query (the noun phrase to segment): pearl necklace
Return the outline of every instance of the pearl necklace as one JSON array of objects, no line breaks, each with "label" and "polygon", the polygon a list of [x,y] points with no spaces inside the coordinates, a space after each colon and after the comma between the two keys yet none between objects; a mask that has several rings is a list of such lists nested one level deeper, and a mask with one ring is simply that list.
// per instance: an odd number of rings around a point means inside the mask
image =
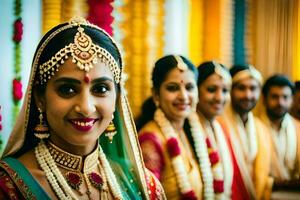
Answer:
[{"label": "pearl necklace", "polygon": [[[78,199],[60,171],[57,166],[47,147],[42,140],[35,148],[35,152],[36,158],[40,166],[45,173],[48,181],[52,187],[59,199],[68,200]],[[100,145],[99,148],[99,159],[102,165],[103,165],[104,173],[107,178],[108,183],[115,199],[122,199],[122,193],[119,185],[107,159]]]}]

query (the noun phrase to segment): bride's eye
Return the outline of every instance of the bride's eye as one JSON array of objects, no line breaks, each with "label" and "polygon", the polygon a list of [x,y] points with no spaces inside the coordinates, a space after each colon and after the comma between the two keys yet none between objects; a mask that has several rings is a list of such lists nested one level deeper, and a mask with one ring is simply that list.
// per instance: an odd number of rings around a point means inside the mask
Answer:
[{"label": "bride's eye", "polygon": [[60,85],[57,89],[57,93],[58,91],[59,96],[66,98],[68,98],[73,97],[76,93],[77,91],[75,86],[71,84],[64,84]]}]

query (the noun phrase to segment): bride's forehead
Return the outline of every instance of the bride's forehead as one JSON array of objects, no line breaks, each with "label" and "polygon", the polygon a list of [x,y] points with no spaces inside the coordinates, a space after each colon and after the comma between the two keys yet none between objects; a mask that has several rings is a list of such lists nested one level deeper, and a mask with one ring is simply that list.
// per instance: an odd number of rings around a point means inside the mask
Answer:
[{"label": "bride's forehead", "polygon": [[113,73],[111,72],[110,67],[106,64],[102,62],[98,62],[92,65],[94,66],[87,72],[79,69],[75,63],[73,63],[71,59],[68,59],[60,68],[55,74],[54,76],[57,77],[64,75],[73,76],[85,76],[87,73],[90,78],[100,76],[106,75],[105,76],[113,77]]}]

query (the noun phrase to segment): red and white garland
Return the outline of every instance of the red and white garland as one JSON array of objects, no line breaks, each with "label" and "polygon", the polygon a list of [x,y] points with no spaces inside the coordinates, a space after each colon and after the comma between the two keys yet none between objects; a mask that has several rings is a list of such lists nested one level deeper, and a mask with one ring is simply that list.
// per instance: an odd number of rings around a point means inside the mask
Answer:
[{"label": "red and white garland", "polygon": [[14,45],[14,78],[12,82],[13,84],[13,99],[14,103],[13,110],[13,120],[15,120],[17,115],[19,111],[19,104],[23,96],[21,78],[21,44],[23,33],[23,25],[21,16],[22,8],[21,0],[15,0],[14,11],[15,18],[14,27],[13,39]]},{"label": "red and white garland", "polygon": [[[221,199],[224,189],[223,176],[223,172],[222,167],[219,162],[220,161],[218,153],[212,149],[209,139],[205,137],[201,128],[200,122],[196,113],[192,113],[188,118],[191,127],[191,131],[192,135],[195,145],[195,149],[198,159],[203,180],[204,186],[204,199]],[[181,155],[181,150],[178,142],[178,138],[176,133],[174,129],[169,121],[161,110],[157,109],[154,116],[154,119],[161,129],[163,133],[167,139],[167,147],[169,154],[172,159],[172,164],[174,168],[177,179],[178,185],[180,189],[183,199],[196,200],[197,198],[195,193],[192,187],[186,170],[183,163],[183,159]]]}]

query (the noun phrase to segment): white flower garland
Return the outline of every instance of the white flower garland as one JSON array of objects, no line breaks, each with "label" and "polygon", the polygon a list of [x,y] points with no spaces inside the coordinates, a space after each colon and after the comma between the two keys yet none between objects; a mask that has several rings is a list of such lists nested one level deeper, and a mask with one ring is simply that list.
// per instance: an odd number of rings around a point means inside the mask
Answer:
[{"label": "white flower garland", "polygon": [[190,126],[191,126],[191,132],[195,146],[195,151],[197,155],[203,179],[204,185],[204,198],[207,199],[214,199],[213,176],[209,157],[209,154],[207,150],[207,147],[203,133],[205,132],[201,131],[200,119],[199,121],[198,116],[194,111],[188,118]]},{"label": "white flower garland", "polygon": [[[66,181],[62,174],[58,168],[47,147],[42,140],[35,149],[36,158],[40,166],[46,175],[47,179],[55,192],[59,199],[64,200],[76,200],[78,199]],[[102,149],[99,145],[99,158],[103,166],[105,176],[111,189],[113,195],[115,199],[123,199],[121,190],[119,185],[114,174],[106,157]]]},{"label": "white flower garland", "polygon": [[[182,194],[186,193],[192,190],[193,190],[190,183],[188,179],[188,175],[184,166],[183,161],[181,156],[176,156],[176,157],[172,159],[172,164],[174,168],[175,172],[178,182],[180,190]],[[163,134],[166,136],[167,140],[171,138],[176,138],[177,140],[177,136],[175,131],[170,123],[165,116],[163,112],[159,109],[157,109],[154,116],[154,119],[158,125],[159,125],[162,130]]]},{"label": "white flower garland", "polygon": [[[206,144],[205,139],[201,131],[200,122],[196,113],[192,113],[188,118],[190,123],[192,136],[195,144],[195,150],[198,157],[199,162],[204,184],[204,199],[214,199],[215,195],[214,193],[213,180],[213,176],[210,162]],[[182,157],[179,155],[172,159],[172,163],[177,179],[181,193],[184,194],[188,192],[193,190],[189,181],[187,172],[184,166]],[[157,109],[154,116],[154,119],[161,129],[164,135],[165,135],[168,141],[171,138],[176,138],[177,140],[177,135],[174,129],[171,124],[160,109]],[[216,172],[217,176],[221,173]]]}]

